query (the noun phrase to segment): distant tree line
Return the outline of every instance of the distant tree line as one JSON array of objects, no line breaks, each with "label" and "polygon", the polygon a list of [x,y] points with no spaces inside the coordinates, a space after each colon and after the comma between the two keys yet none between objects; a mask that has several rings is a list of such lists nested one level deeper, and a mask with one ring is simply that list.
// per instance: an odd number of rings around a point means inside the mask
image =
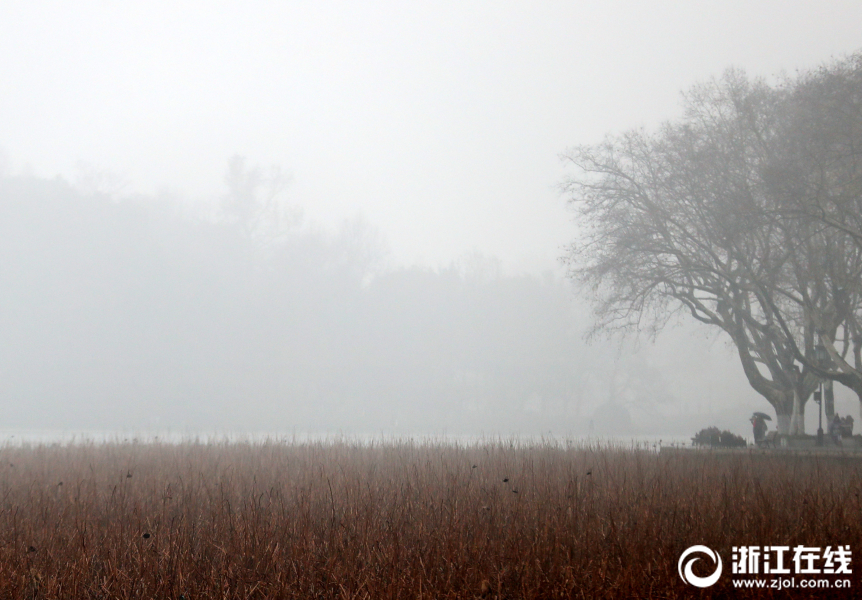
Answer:
[{"label": "distant tree line", "polygon": [[811,71],[803,72],[772,85],[731,69],[721,78],[694,87],[684,97],[684,115],[652,132],[637,130],[607,137],[602,144],[571,148],[564,157],[577,170],[563,185],[578,213],[581,235],[566,254],[571,276],[595,295],[596,331],[657,332],[680,313],[723,332],[733,342],[749,384],[775,408],[781,432],[802,433],[805,402],[823,377],[851,388],[862,399],[862,61],[862,52]]},{"label": "distant tree line", "polygon": [[[607,385],[613,351],[586,348],[581,339],[583,326],[566,284],[552,277],[502,275],[493,260],[477,257],[440,268],[383,268],[381,235],[361,219],[347,220],[337,232],[302,223],[301,211],[280,207],[274,198],[287,180],[279,170],[264,172],[235,157],[230,163],[219,216],[207,219],[188,216],[172,201],[155,197],[118,198],[93,191],[82,192],[62,180],[7,176],[0,181],[0,404],[5,407],[0,427],[263,429],[274,431],[451,431],[562,430],[584,428],[590,413],[583,408]],[[639,399],[648,398],[663,384],[655,377],[651,389],[636,390]]]}]

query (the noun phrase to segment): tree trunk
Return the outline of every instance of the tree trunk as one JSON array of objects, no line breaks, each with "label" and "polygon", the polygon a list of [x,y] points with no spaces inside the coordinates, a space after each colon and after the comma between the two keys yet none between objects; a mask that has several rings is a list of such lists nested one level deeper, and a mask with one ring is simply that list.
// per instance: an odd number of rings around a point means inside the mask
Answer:
[{"label": "tree trunk", "polygon": [[746,376],[753,389],[759,393],[772,405],[776,412],[777,420],[776,426],[779,433],[785,435],[793,434],[794,428],[798,428],[798,418],[793,422],[794,408],[794,398],[791,390],[777,382],[778,378],[773,373],[773,380],[767,379],[760,371],[752,355],[740,320],[735,329],[725,329],[731,336],[734,341]]},{"label": "tree trunk", "polygon": [[791,414],[777,414],[777,429],[780,434],[785,435],[789,435],[790,431]]},{"label": "tree trunk", "polygon": [[787,435],[791,434],[791,422],[793,411],[793,397],[785,393],[784,397],[774,398],[770,398],[770,402],[775,410],[777,421],[776,425],[778,432],[783,435]]},{"label": "tree trunk", "polygon": [[790,420],[789,431],[791,435],[804,435],[804,405],[801,399],[801,395],[797,389],[793,390],[792,412]]},{"label": "tree trunk", "polygon": [[862,384],[858,385],[853,385],[851,388],[856,394],[860,404],[860,418],[862,418]]}]

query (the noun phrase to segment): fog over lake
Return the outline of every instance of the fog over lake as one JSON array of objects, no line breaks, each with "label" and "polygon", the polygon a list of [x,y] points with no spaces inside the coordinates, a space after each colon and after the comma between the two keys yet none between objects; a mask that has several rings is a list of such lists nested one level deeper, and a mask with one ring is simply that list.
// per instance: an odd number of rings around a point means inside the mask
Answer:
[{"label": "fog over lake", "polygon": [[[684,439],[711,424],[750,437],[749,414],[770,407],[747,383],[729,340],[680,316],[654,341],[644,332],[627,340],[583,337],[592,325],[589,290],[575,289],[559,259],[580,231],[559,187],[568,170],[559,155],[574,145],[599,143],[608,132],[654,128],[681,113],[680,92],[733,66],[768,81],[858,50],[862,5],[856,2],[733,2],[439,3],[417,6],[394,2],[8,3],[0,6],[0,420],[0,438],[65,439],[78,432],[93,436],[273,435],[284,436],[590,436]],[[836,412],[860,417],[856,396],[837,385]],[[805,427],[816,430],[817,414],[809,408]]]}]

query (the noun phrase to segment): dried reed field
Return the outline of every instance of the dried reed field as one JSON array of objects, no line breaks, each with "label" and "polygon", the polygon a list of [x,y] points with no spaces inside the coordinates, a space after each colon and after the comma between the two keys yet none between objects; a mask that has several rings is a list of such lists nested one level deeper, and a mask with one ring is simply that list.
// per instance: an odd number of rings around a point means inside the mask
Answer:
[{"label": "dried reed field", "polygon": [[[731,546],[743,544],[849,545],[858,552],[862,538],[860,460],[751,453],[665,452],[621,447],[493,442],[465,446],[428,442],[290,444],[272,441],[263,443],[119,443],[0,448],[0,598],[406,598],[569,598],[800,597],[799,593],[731,589],[727,577],[703,591],[685,584],[678,575],[677,561],[686,547],[702,543],[729,557]],[[841,598],[860,594],[859,566],[851,576],[853,587]]]}]

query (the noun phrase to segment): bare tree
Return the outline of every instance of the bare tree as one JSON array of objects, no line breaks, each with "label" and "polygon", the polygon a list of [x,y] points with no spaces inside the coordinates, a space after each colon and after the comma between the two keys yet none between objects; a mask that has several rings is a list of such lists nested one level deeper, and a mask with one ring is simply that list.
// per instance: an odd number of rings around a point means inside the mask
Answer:
[{"label": "bare tree", "polygon": [[763,174],[774,203],[769,214],[783,231],[786,245],[792,246],[790,275],[796,279],[796,286],[783,296],[794,308],[788,311],[788,319],[807,319],[830,356],[829,362],[816,362],[799,347],[794,348],[797,359],[822,375],[851,387],[862,401],[862,52],[788,81],[780,112],[780,144],[774,145]]},{"label": "bare tree", "polygon": [[297,209],[288,209],[279,202],[279,197],[290,181],[290,176],[285,174],[279,166],[273,166],[265,173],[259,166],[248,167],[244,156],[236,155],[229,159],[225,181],[228,191],[222,199],[222,209],[227,219],[236,225],[244,236],[253,240],[260,246],[267,246],[280,239],[293,226],[301,221],[302,213]]},{"label": "bare tree", "polygon": [[781,131],[776,122],[785,94],[760,82],[751,82],[740,72],[728,71],[722,79],[695,87],[685,98],[685,117],[676,123],[667,123],[655,134],[638,131],[608,138],[601,145],[571,149],[564,157],[579,170],[563,185],[578,213],[584,236],[570,247],[566,258],[571,274],[595,292],[596,331],[646,330],[655,335],[674,315],[684,311],[698,321],[722,329],[734,343],[748,381],[775,408],[781,432],[803,433],[804,403],[819,382],[810,364],[797,361],[797,352],[813,357],[814,323],[782,313],[787,304],[781,293],[791,281],[787,231],[769,212],[772,200],[762,173]]}]

